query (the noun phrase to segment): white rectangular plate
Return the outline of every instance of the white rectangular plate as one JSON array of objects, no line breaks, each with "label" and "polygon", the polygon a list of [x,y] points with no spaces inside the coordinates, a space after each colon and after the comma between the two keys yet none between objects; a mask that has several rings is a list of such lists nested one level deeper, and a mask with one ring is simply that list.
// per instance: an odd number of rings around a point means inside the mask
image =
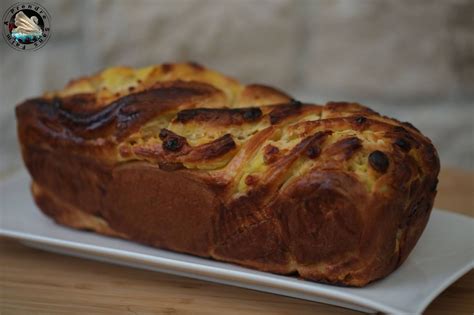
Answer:
[{"label": "white rectangular plate", "polygon": [[19,239],[31,246],[62,253],[124,265],[179,275],[268,292],[314,301],[326,303],[368,312],[377,311],[389,313],[420,313],[443,290],[473,267],[474,263],[474,219],[464,216],[434,209],[428,226],[414,250],[403,265],[388,277],[362,288],[337,287],[253,270],[234,265],[148,247],[131,242],[107,237],[92,233],[70,229],[56,224],[40,212],[34,204],[29,191],[30,181],[28,174],[23,170],[0,182],[0,234]]}]

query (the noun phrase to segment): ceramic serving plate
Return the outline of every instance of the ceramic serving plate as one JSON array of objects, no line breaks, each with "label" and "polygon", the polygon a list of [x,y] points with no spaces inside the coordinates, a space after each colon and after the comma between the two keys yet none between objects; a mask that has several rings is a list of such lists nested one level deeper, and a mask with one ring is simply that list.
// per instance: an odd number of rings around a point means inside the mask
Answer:
[{"label": "ceramic serving plate", "polygon": [[403,265],[388,277],[362,288],[337,287],[253,270],[229,264],[147,247],[132,242],[106,237],[89,232],[73,230],[56,224],[38,210],[32,200],[29,189],[30,180],[26,171],[22,170],[0,182],[0,235],[16,238],[31,246],[56,252],[139,268],[168,273],[283,295],[303,299],[331,304],[367,312],[406,313],[420,313],[443,290],[471,269],[474,264],[474,219],[464,216],[435,209],[432,214],[428,225],[416,247]]}]

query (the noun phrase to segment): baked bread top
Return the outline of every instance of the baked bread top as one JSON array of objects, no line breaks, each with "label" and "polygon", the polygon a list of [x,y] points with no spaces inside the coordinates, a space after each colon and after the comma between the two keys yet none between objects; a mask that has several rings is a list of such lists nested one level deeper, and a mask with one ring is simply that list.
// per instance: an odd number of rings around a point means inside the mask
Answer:
[{"label": "baked bread top", "polygon": [[384,176],[409,186],[417,182],[427,174],[437,173],[439,164],[436,152],[430,141],[411,125],[381,115],[357,103],[331,102],[325,105],[304,104],[273,88],[257,84],[245,85],[194,63],[153,66],[139,69],[123,67],[110,68],[95,75],[71,81],[63,90],[47,93],[42,97],[27,101],[16,109],[19,116],[30,121],[30,137],[41,139],[42,146],[50,146],[57,150],[77,151],[112,164],[140,160],[160,165],[165,170],[185,169],[226,186],[230,193],[239,195],[270,182],[280,188],[291,180],[313,169],[327,170],[334,169],[345,170],[364,184],[368,191],[388,189]]},{"label": "baked bread top", "polygon": [[35,198],[44,211],[61,223],[128,238],[160,247],[237,263],[263,270],[287,274],[296,272],[304,278],[349,285],[360,286],[391,273],[406,258],[421,234],[428,220],[435,196],[439,164],[437,153],[430,141],[413,126],[381,115],[357,103],[333,102],[322,105],[301,103],[283,92],[264,85],[245,85],[194,63],[167,64],[139,69],[121,67],[108,69],[95,75],[72,81],[62,90],[23,102],[17,108],[18,130],[25,162],[33,177]]}]

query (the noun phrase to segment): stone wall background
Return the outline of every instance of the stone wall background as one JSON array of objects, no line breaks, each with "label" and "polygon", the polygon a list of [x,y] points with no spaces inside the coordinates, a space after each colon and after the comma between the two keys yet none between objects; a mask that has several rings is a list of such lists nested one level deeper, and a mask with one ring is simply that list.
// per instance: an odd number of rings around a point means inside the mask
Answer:
[{"label": "stone wall background", "polygon": [[[0,44],[0,173],[21,164],[16,139],[14,105],[26,98],[40,94],[44,90],[60,88],[71,78],[92,73],[106,67],[117,65],[141,66],[166,62],[193,60],[249,83],[260,82],[278,86],[301,100],[322,103],[331,100],[348,100],[362,102],[385,114],[411,122],[431,138],[439,150],[442,164],[473,169],[474,137],[473,123],[474,111],[474,0],[360,0],[179,0],[135,1],[129,0],[39,1],[52,16],[52,36],[46,46],[35,52],[19,52],[12,49],[2,40]],[[16,1],[3,1],[0,5],[1,13]]]}]

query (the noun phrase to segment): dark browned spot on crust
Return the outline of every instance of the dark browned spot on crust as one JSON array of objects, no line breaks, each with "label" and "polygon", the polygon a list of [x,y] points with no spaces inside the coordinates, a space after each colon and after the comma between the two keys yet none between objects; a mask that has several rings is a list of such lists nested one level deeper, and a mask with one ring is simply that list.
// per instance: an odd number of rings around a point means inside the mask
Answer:
[{"label": "dark browned spot on crust", "polygon": [[276,161],[278,157],[279,153],[279,149],[276,147],[270,144],[269,144],[264,147],[264,152],[263,157],[265,164],[270,164]]},{"label": "dark browned spot on crust", "polygon": [[320,147],[318,146],[309,146],[306,151],[306,155],[311,159],[317,158],[320,155],[321,151]]},{"label": "dark browned spot on crust", "polygon": [[206,108],[186,109],[177,113],[176,122],[186,123],[190,121],[203,122],[211,122],[220,125],[230,125],[241,124],[245,122],[250,122],[257,121],[262,115],[261,109],[256,107],[251,107],[247,108]]},{"label": "dark browned spot on crust", "polygon": [[259,119],[262,115],[261,109],[260,108],[256,108],[253,107],[249,108],[240,109],[243,110],[243,118],[247,121],[255,121]]},{"label": "dark browned spot on crust", "polygon": [[67,103],[71,100],[67,99],[59,99],[57,98],[52,101],[54,105],[50,107],[55,111],[48,110],[48,118],[54,119],[54,115],[57,115],[60,120],[61,120],[62,124],[72,129],[78,129],[79,132],[84,129],[87,131],[97,129],[112,122],[114,118],[113,116],[117,113],[120,102],[115,102],[97,112],[79,112],[75,110],[70,110],[71,106]]},{"label": "dark browned spot on crust", "polygon": [[179,138],[177,138],[171,137],[173,138],[166,139],[163,143],[163,148],[169,151],[178,151],[182,148],[183,144],[180,140],[179,142]]},{"label": "dark browned spot on crust", "polygon": [[413,147],[418,148],[419,148],[420,144],[413,136],[413,132],[411,132],[405,128],[401,126],[396,126],[393,128],[393,132],[388,132],[385,134],[393,139],[393,143],[394,145],[399,148],[405,152],[409,152]]},{"label": "dark browned spot on crust", "polygon": [[162,65],[162,71],[165,73],[167,73],[173,70],[173,65],[171,64],[166,63]]},{"label": "dark browned spot on crust", "polygon": [[183,137],[178,135],[167,129],[161,129],[159,136],[160,138],[163,142],[162,146],[164,150],[175,152],[179,151],[185,144],[187,144],[186,138]]},{"label": "dark browned spot on crust", "polygon": [[186,161],[193,161],[210,160],[217,157],[224,155],[230,151],[236,148],[236,145],[231,135],[226,133],[225,135],[209,143],[204,144],[193,148],[191,152],[186,156]]},{"label": "dark browned spot on crust", "polygon": [[431,206],[429,202],[426,201],[428,200],[423,199],[416,201],[416,202],[411,208],[409,212],[408,219],[411,219],[428,211],[431,209]]},{"label": "dark browned spot on crust", "polygon": [[407,152],[409,152],[411,149],[411,144],[407,140],[403,138],[400,138],[395,140],[394,144],[404,151]]},{"label": "dark browned spot on crust", "polygon": [[376,150],[371,153],[368,158],[370,166],[378,172],[382,173],[386,172],[389,166],[389,160],[386,154],[378,150]]},{"label": "dark browned spot on crust", "polygon": [[420,132],[419,130],[410,123],[408,122],[402,122],[402,124],[408,127],[413,129],[418,132]]},{"label": "dark browned spot on crust", "polygon": [[420,207],[420,202],[418,202],[413,206],[412,207],[409,212],[408,218],[412,218],[413,217],[417,215],[415,214],[417,214]]},{"label": "dark browned spot on crust", "polygon": [[320,152],[320,147],[324,142],[329,135],[332,134],[332,131],[329,130],[325,131],[319,131],[312,135],[305,138],[297,145],[292,149],[290,154],[295,154],[296,152],[300,152],[305,154],[311,158],[311,155],[316,154],[313,158],[317,157]]},{"label": "dark browned spot on crust", "polygon": [[278,106],[269,113],[269,118],[272,125],[276,124],[289,117],[292,116],[298,115],[301,111],[302,107],[302,103],[296,100],[292,100],[290,104],[280,105]]},{"label": "dark browned spot on crust", "polygon": [[135,89],[135,87],[134,86],[130,86],[128,89],[129,92],[133,92]]},{"label": "dark browned spot on crust", "polygon": [[201,71],[205,70],[205,67],[196,62],[192,61],[188,62],[188,65],[195,69],[196,70]]},{"label": "dark browned spot on crust", "polygon": [[355,118],[355,122],[360,125],[366,122],[367,120],[367,118],[363,116],[359,116]]},{"label": "dark browned spot on crust", "polygon": [[[50,105],[39,107],[38,118],[43,122],[47,120],[60,121],[61,125],[74,137],[86,139],[92,139],[100,136],[104,138],[112,134],[120,140],[140,127],[140,124],[168,109],[175,107],[181,102],[186,101],[194,97],[203,98],[213,93],[217,90],[210,85],[190,82],[175,82],[171,83],[164,83],[159,87],[121,97],[105,106],[98,107],[90,100],[86,110],[78,106],[72,106],[79,101],[73,98],[65,98],[43,99],[40,104],[46,103]],[[155,105],[159,102],[160,106]]]},{"label": "dark browned spot on crust", "polygon": [[394,128],[393,126],[393,131],[399,133],[408,133],[408,131],[403,127],[399,126],[395,126]]},{"label": "dark browned spot on crust", "polygon": [[338,141],[332,144],[325,152],[327,156],[332,156],[337,159],[347,160],[358,150],[362,148],[362,140],[357,137],[348,137],[350,138],[345,138]]}]

